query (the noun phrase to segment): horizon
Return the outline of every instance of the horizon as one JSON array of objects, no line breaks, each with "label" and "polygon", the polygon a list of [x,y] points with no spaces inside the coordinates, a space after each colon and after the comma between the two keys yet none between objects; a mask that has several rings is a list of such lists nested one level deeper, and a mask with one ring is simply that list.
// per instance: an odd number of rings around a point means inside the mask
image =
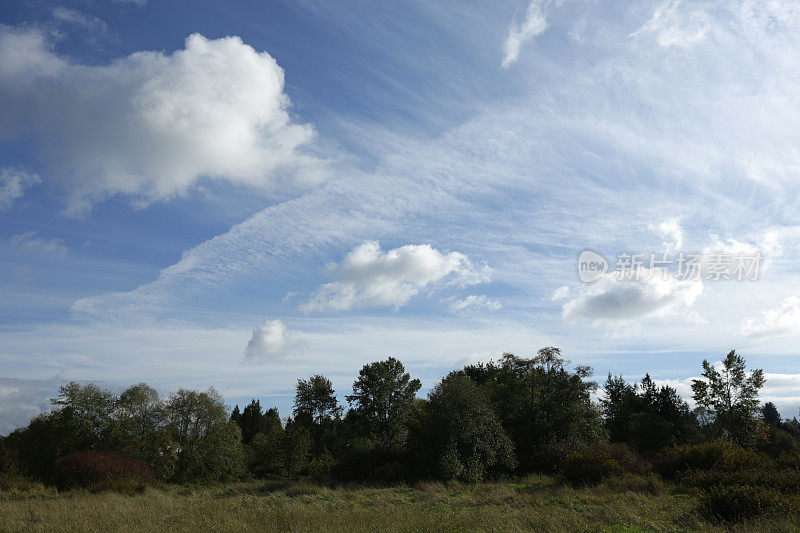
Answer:
[{"label": "horizon", "polygon": [[451,370],[511,353],[528,357],[544,346],[559,346],[568,361],[591,366],[600,388],[608,372],[636,383],[647,373],[691,402],[690,384],[704,359],[716,364],[733,348],[767,376],[760,400],[774,402],[785,419],[797,416],[800,408],[800,268],[793,260],[800,249],[798,111],[792,104],[800,92],[800,10],[794,3],[638,1],[625,6],[539,0],[484,4],[451,2],[374,5],[304,1],[170,4],[136,0],[42,2],[0,5],[0,270],[0,435],[7,434],[47,409],[62,383],[94,383],[116,390],[144,381],[162,393],[215,386],[231,409],[256,399],[288,416],[297,379],[320,373],[331,379],[341,403],[363,364],[396,356],[426,392]]}]

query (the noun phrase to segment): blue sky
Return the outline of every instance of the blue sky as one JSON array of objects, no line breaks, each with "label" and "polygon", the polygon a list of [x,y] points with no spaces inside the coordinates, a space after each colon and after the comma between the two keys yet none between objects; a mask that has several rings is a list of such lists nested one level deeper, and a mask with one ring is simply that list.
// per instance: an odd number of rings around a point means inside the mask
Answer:
[{"label": "blue sky", "polygon": [[[144,379],[166,394],[180,386],[218,388],[232,405],[255,397],[289,415],[295,379],[321,371],[344,396],[362,364],[394,354],[428,388],[452,368],[511,352],[527,356],[544,345],[559,345],[573,362],[592,365],[599,381],[610,371],[637,380],[646,372],[686,394],[703,358],[716,361],[733,347],[768,374],[763,396],[792,417],[800,405],[800,292],[798,203],[800,58],[800,7],[790,1],[666,2],[517,1],[492,3],[438,2],[189,2],[75,0],[4,3],[0,8],[0,396],[0,434],[27,422],[65,380],[96,381],[115,389]],[[759,254],[758,280],[681,279],[674,267],[647,279],[626,279],[614,274],[618,254]],[[577,276],[577,256],[588,248],[609,259],[610,271],[594,283],[583,283]]]}]

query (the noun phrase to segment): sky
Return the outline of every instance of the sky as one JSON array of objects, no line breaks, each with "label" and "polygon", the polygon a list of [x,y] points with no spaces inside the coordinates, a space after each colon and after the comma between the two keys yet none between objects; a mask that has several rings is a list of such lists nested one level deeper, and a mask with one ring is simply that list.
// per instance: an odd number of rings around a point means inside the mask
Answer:
[{"label": "sky", "polygon": [[[165,395],[182,387],[219,390],[231,406],[256,398],[289,416],[296,380],[319,372],[329,377],[342,401],[363,364],[394,355],[423,383],[423,394],[452,369],[511,353],[531,357],[541,346],[558,346],[572,363],[591,365],[599,382],[610,372],[635,382],[647,373],[689,398],[703,358],[715,363],[733,348],[767,376],[761,399],[774,402],[785,417],[797,416],[800,405],[800,267],[800,101],[800,5],[790,0],[669,1],[513,0],[499,2],[407,1],[402,2],[78,0],[2,2],[0,9],[0,435],[27,424],[69,380],[98,383],[114,390],[145,380]],[[720,274],[719,264],[732,258],[752,260],[745,276]],[[689,277],[680,258],[693,258],[702,270]],[[590,280],[579,256],[599,265]]]}]

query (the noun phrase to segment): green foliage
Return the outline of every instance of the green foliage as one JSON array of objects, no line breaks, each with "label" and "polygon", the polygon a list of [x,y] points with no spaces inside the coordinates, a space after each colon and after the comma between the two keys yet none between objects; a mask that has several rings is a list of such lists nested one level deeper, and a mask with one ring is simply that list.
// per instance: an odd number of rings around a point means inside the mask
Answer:
[{"label": "green foliage", "polygon": [[514,443],[523,472],[540,467],[539,452],[544,448],[563,443],[595,442],[602,439],[603,431],[600,411],[591,403],[591,394],[596,388],[596,384],[588,379],[591,375],[591,368],[579,365],[573,370],[568,370],[558,348],[548,347],[540,350],[535,358],[527,359],[505,353],[499,364],[493,363],[468,366],[461,372],[477,383],[489,398],[506,431]]},{"label": "green foliage", "polygon": [[470,482],[475,482],[510,471],[516,466],[513,444],[495,414],[491,404],[483,392],[473,381],[463,374],[452,373],[430,392],[424,425],[424,437],[431,455],[432,469],[445,479],[459,479]]},{"label": "green foliage", "polygon": [[291,420],[287,425],[283,433],[281,441],[281,453],[283,470],[285,475],[292,477],[297,475],[306,469],[310,457],[312,441],[309,430],[305,427]]},{"label": "green foliage", "polygon": [[231,420],[237,423],[241,429],[242,435],[242,443],[249,444],[257,433],[269,432],[275,426],[280,426],[280,419],[277,409],[272,408],[263,414],[259,400],[254,399],[240,414],[238,404],[231,415]]},{"label": "green foliage", "polygon": [[356,422],[368,438],[373,438],[382,446],[389,449],[397,449],[402,446],[406,437],[405,419],[421,386],[420,380],[412,380],[400,361],[391,357],[384,361],[371,363],[363,366],[353,386],[353,394],[346,396],[347,401],[355,405],[354,412]]},{"label": "green foliage", "polygon": [[246,449],[246,454],[248,470],[257,477],[275,476],[282,475],[284,470],[282,449],[283,429],[280,425],[271,427],[266,431],[257,433],[252,439],[249,445]]},{"label": "green foliage", "polygon": [[89,428],[99,440],[109,429],[113,418],[112,416],[116,408],[117,401],[113,393],[92,384],[82,385],[73,381],[60,388],[58,397],[51,402],[59,409],[69,408],[78,423]]},{"label": "green foliage", "polygon": [[675,389],[667,386],[657,387],[648,374],[644,377],[640,384],[633,386],[624,381],[621,376],[616,377],[609,374],[604,389],[605,397],[600,400],[610,440],[627,444],[640,452],[653,453],[669,445],[686,443],[697,436],[697,421],[687,404],[680,398]]},{"label": "green foliage", "polygon": [[715,441],[691,445],[676,446],[665,450],[658,455],[655,465],[656,470],[663,476],[669,479],[676,479],[681,475],[691,470],[710,471],[731,471],[749,468],[769,468],[769,458],[751,449],[747,449],[730,442],[721,439]]},{"label": "green foliage", "polygon": [[693,380],[692,388],[694,401],[709,413],[713,420],[713,425],[718,434],[744,445],[754,443],[756,431],[756,415],[759,409],[758,393],[765,381],[763,370],[757,369],[749,373],[746,372],[746,361],[732,349],[722,362],[721,368],[717,369],[706,360],[702,362],[703,371],[703,380]]},{"label": "green foliage", "polygon": [[761,409],[761,418],[767,425],[772,426],[776,426],[781,423],[781,418],[779,413],[775,404],[771,402],[767,402]]},{"label": "green foliage", "polygon": [[611,455],[610,451],[604,446],[592,446],[579,449],[569,453],[566,458],[562,467],[561,476],[572,484],[596,484],[613,475],[618,475],[622,473],[622,467]]},{"label": "green foliage", "polygon": [[48,480],[52,477],[55,461],[61,457],[96,448],[99,439],[85,418],[78,417],[70,406],[52,413],[42,414],[32,420],[27,428],[13,431],[4,442],[15,452],[22,472],[40,480]]},{"label": "green foliage", "polygon": [[784,503],[785,499],[781,494],[774,490],[762,487],[746,485],[731,485],[729,486],[718,486],[712,487],[705,493],[701,503],[701,508],[705,515],[714,518],[729,521],[748,519],[775,511]]},{"label": "green foliage", "polygon": [[229,419],[222,397],[212,388],[205,392],[182,389],[170,396],[166,409],[170,435],[178,446],[178,461],[175,476],[176,480],[185,481],[191,480],[220,481],[234,479],[242,475],[244,466],[244,451],[241,441],[241,431],[236,423]]},{"label": "green foliage", "polygon": [[307,380],[299,379],[297,383],[293,413],[297,420],[308,425],[315,424],[320,425],[325,421],[339,416],[341,412],[331,381],[322,375],[313,375]]}]

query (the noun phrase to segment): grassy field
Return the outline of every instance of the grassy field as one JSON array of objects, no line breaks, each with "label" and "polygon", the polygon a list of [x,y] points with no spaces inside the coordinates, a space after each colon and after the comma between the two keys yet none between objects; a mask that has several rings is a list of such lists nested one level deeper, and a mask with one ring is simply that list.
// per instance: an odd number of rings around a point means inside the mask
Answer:
[{"label": "grassy field", "polygon": [[534,476],[519,481],[474,485],[430,483],[385,488],[358,486],[330,488],[304,481],[284,482],[274,481],[241,483],[199,488],[172,486],[149,488],[139,494],[127,495],[114,492],[91,493],[83,491],[60,493],[40,485],[23,484],[0,492],[0,531],[212,530],[223,531],[256,530],[298,531],[321,530],[339,531],[504,530],[591,531],[675,531],[692,530],[715,531],[800,531],[800,527],[790,520],[763,517],[746,523],[726,524],[706,520],[697,513],[698,498],[652,477],[630,477],[614,479],[596,487],[576,488],[558,483],[546,476]]}]

